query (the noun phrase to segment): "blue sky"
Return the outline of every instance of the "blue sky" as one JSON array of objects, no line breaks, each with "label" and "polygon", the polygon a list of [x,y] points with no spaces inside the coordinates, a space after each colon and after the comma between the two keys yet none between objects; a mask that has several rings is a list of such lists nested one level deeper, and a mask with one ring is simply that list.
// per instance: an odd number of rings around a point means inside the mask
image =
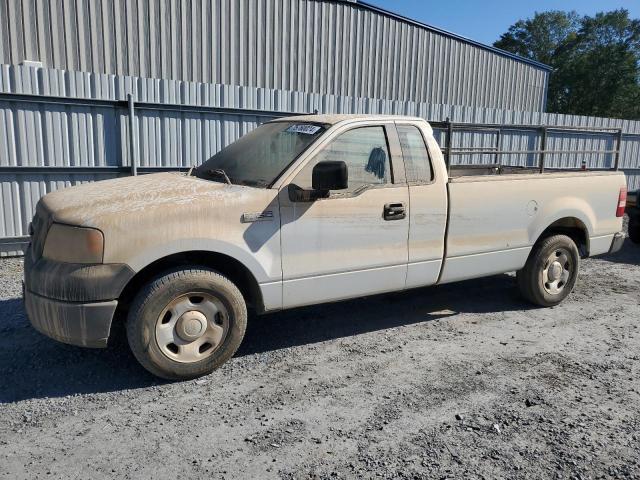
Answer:
[{"label": "blue sky", "polygon": [[530,17],[537,11],[554,10],[574,10],[581,14],[592,15],[596,12],[627,8],[633,17],[640,18],[640,0],[537,0],[533,1],[517,0],[363,0],[366,2],[408,17],[486,44],[491,44],[517,20]]}]

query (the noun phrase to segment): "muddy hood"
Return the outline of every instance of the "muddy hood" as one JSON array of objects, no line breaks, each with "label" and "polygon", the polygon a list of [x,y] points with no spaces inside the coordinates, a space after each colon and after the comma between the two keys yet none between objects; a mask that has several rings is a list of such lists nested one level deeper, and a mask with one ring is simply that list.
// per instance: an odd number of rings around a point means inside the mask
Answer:
[{"label": "muddy hood", "polygon": [[53,221],[73,225],[101,228],[107,227],[115,222],[120,224],[124,221],[136,224],[136,218],[142,220],[153,212],[162,211],[166,216],[183,215],[191,209],[199,209],[204,205],[209,208],[222,207],[230,203],[241,203],[251,196],[251,192],[257,190],[248,187],[231,185],[187,176],[183,173],[159,173],[132,177],[127,177],[85,184],[50,193],[41,199],[39,209],[44,211]]}]

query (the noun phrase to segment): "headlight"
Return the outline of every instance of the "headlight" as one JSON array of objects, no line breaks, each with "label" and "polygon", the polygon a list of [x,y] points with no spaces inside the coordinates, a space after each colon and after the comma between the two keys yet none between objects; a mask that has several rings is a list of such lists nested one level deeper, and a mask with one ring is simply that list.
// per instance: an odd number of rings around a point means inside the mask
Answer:
[{"label": "headlight", "polygon": [[103,259],[104,239],[102,232],[96,229],[91,228],[79,227],[53,223],[48,232],[45,243],[43,254],[45,258],[57,261],[69,263],[102,263]]}]

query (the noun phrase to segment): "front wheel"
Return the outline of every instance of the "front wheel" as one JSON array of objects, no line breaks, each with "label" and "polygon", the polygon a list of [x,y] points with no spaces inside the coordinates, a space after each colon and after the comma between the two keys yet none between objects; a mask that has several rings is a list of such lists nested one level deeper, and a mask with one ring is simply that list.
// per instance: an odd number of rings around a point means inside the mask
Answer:
[{"label": "front wheel", "polygon": [[517,283],[523,297],[533,304],[545,307],[555,306],[564,300],[574,288],[578,274],[580,257],[577,247],[570,237],[563,235],[556,235],[542,239],[535,245],[523,269],[517,272]]},{"label": "front wheel", "polygon": [[166,272],[147,284],[136,296],[127,318],[127,335],[130,348],[139,362],[154,375],[171,380],[180,380],[193,378],[208,374],[232,357],[241,343],[246,329],[247,311],[242,294],[230,280],[214,271],[200,268],[186,268]]}]

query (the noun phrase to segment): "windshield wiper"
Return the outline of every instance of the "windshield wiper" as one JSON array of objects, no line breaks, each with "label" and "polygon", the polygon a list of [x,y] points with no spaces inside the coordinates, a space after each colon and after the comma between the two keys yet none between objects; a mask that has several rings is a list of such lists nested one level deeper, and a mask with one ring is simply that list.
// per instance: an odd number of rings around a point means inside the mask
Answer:
[{"label": "windshield wiper", "polygon": [[241,184],[252,187],[264,187],[269,183],[265,180],[261,179],[257,180],[252,180],[246,179],[241,181]]},{"label": "windshield wiper", "polygon": [[215,168],[217,169],[209,169],[204,172],[211,175],[213,175],[222,176],[225,180],[227,184],[232,185],[232,183],[230,179],[224,170],[220,168]]},{"label": "windshield wiper", "polygon": [[352,195],[358,195],[363,192],[369,189],[369,188],[373,188],[371,184],[364,184],[357,188],[352,192]]}]

